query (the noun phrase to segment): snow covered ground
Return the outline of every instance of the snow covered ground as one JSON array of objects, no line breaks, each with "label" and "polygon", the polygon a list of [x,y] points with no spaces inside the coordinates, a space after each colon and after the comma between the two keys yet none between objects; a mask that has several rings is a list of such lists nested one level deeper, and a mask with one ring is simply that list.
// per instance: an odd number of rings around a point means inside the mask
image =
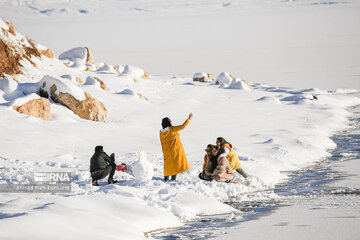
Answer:
[{"label": "snow covered ground", "polygon": [[[64,73],[82,78],[97,77],[105,82],[110,91],[105,91],[89,82],[77,85],[104,103],[108,110],[107,123],[100,123],[80,119],[69,110],[55,103],[51,104],[51,121],[45,121],[17,113],[9,107],[17,95],[0,90],[0,184],[32,183],[34,172],[59,171],[72,173],[72,193],[65,194],[0,193],[0,239],[18,239],[26,235],[30,239],[96,238],[113,239],[143,239],[146,231],[179,226],[202,215],[239,213],[235,209],[222,203],[228,201],[280,199],[278,195],[270,191],[262,192],[287,179],[287,171],[297,170],[315,163],[329,156],[328,150],[337,147],[330,137],[339,131],[348,128],[350,113],[346,108],[360,103],[360,98],[349,94],[359,90],[360,54],[359,2],[297,1],[233,1],[220,3],[216,1],[82,1],[18,1],[2,0],[0,4],[0,16],[14,23],[19,32],[55,50],[57,56],[73,47],[86,46],[93,50],[95,62],[106,62],[113,65],[136,65],[151,73],[150,80],[119,74],[105,67],[102,71],[83,71],[82,65],[66,68],[56,59],[37,63],[41,71],[27,73],[17,78],[22,83],[39,82],[45,74],[59,79]],[[221,135],[234,145],[245,169],[251,176],[248,182],[239,177],[239,184],[203,183],[196,177],[201,169],[205,146]],[[155,167],[152,181],[139,181],[130,174],[117,171],[115,178],[121,181],[116,185],[90,186],[89,161],[95,146],[100,144],[107,153],[115,152],[117,163],[133,164],[138,160],[140,151],[144,151],[147,159]],[[166,184],[162,182],[163,163],[159,135],[161,119],[167,115],[176,124],[181,124],[190,112],[194,112],[194,118],[186,129],[181,132],[181,138],[192,170],[179,175],[176,183]],[[216,76],[225,71],[249,81],[252,91],[227,86],[192,81],[193,73],[206,71]],[[299,205],[298,215],[306,218],[305,214]],[[275,214],[291,214],[286,208]],[[136,93],[140,93],[149,100],[140,99]]]}]

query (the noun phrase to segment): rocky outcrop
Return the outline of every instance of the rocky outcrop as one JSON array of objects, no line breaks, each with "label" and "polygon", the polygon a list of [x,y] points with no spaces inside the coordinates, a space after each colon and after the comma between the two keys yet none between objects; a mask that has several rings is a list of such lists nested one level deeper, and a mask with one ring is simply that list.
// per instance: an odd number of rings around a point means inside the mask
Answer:
[{"label": "rocky outcrop", "polygon": [[49,97],[55,102],[59,103],[68,108],[81,118],[94,121],[106,122],[107,110],[104,104],[91,96],[89,93],[85,92],[79,87],[67,79],[57,79],[49,76],[45,76],[40,82],[40,95],[47,98]]},{"label": "rocky outcrop", "polygon": [[23,61],[27,61],[31,63],[34,67],[37,67],[31,58],[35,57],[48,56],[54,55],[52,51],[46,48],[39,50],[36,44],[32,41],[17,33],[12,23],[7,22],[0,18],[0,76],[3,77],[6,75],[12,75],[21,74],[23,66],[21,63]]},{"label": "rocky outcrop", "polygon": [[37,98],[39,99],[35,99],[31,100],[24,104],[20,106],[13,106],[13,109],[18,112],[22,114],[24,114],[39,118],[45,120],[50,120],[50,103],[48,99],[44,98]]},{"label": "rocky outcrop", "polygon": [[149,72],[144,72],[144,73],[141,77],[141,78],[146,79],[150,79],[151,76]]},{"label": "rocky outcrop", "polygon": [[87,53],[86,58],[86,63],[92,63],[92,53],[89,49],[88,47],[85,47]]}]

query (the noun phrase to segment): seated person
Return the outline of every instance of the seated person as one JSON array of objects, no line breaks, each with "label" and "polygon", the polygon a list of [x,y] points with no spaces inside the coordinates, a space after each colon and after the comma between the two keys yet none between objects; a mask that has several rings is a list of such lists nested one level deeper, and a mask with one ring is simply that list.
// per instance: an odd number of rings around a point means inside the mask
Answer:
[{"label": "seated person", "polygon": [[110,158],[103,150],[103,146],[96,146],[95,148],[95,152],[91,158],[90,163],[90,171],[92,179],[92,185],[95,186],[99,186],[98,181],[99,180],[104,178],[109,175],[108,179],[108,183],[111,184],[117,183],[117,181],[113,180],[113,177],[116,169],[115,158],[114,160],[115,155],[113,152],[110,156]]},{"label": "seated person", "polygon": [[216,167],[213,172],[214,173],[210,173],[210,176],[217,181],[222,182],[230,182],[234,178],[234,174],[229,162],[225,155],[227,155],[224,149],[225,148],[214,148],[212,152],[213,156],[217,156],[216,157],[218,163]]},{"label": "seated person", "polygon": [[213,180],[211,176],[210,175],[211,172],[212,174],[217,165],[217,160],[215,156],[212,156],[212,151],[215,146],[216,148],[218,147],[211,144],[208,144],[206,150],[205,148],[206,153],[204,157],[203,170],[199,175],[199,178],[203,180],[211,181]]}]

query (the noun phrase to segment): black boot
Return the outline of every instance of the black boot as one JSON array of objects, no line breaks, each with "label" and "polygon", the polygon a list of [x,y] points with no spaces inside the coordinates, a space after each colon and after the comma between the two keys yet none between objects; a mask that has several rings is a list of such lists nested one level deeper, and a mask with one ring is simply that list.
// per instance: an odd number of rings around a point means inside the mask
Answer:
[{"label": "black boot", "polygon": [[93,186],[99,186],[98,181],[97,180],[93,180],[92,183]]},{"label": "black boot", "polygon": [[118,182],[118,181],[112,179],[108,179],[108,184],[114,184]]}]

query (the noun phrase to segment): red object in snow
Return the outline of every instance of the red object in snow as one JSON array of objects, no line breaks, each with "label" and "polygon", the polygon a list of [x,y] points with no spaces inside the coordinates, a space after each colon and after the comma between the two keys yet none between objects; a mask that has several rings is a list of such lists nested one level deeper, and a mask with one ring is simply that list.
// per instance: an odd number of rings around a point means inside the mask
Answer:
[{"label": "red object in snow", "polygon": [[122,164],[123,165],[116,165],[116,171],[121,171],[125,172],[126,170],[126,165]]}]

